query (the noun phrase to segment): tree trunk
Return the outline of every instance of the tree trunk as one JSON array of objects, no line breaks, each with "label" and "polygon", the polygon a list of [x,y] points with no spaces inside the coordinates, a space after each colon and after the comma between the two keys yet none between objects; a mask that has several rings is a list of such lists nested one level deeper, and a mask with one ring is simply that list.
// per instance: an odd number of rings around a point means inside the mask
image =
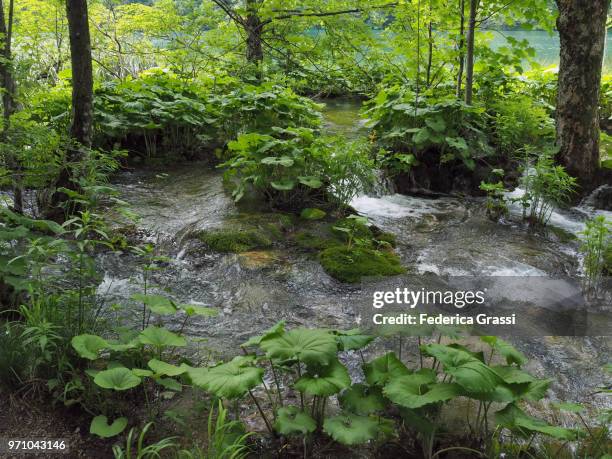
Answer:
[{"label": "tree trunk", "polygon": [[460,20],[460,32],[458,45],[459,57],[459,65],[457,74],[456,93],[456,98],[461,100],[462,88],[462,83],[464,70],[465,58],[464,52],[465,42],[465,0],[459,0]]},{"label": "tree trunk", "polygon": [[[91,45],[88,18],[87,0],[66,0],[66,5],[69,33],[72,73],[72,120],[70,128],[70,135],[72,142],[67,149],[65,162],[56,181],[56,189],[61,187],[76,191],[80,190],[75,164],[82,160],[86,150],[91,147],[93,127],[93,82]],[[50,218],[61,219],[64,213],[61,208],[68,200],[68,196],[61,192],[54,192],[51,201],[51,206],[47,214]]]},{"label": "tree trunk", "polygon": [[[3,121],[2,138],[2,142],[7,142],[9,133],[10,123],[10,119],[15,110],[15,99],[16,87],[14,79],[11,47],[12,43],[12,32],[14,13],[14,0],[9,0],[8,17],[8,23],[5,13],[3,0],[0,0],[0,32],[3,41],[2,46],[2,53],[3,61],[0,65],[0,84],[2,88]],[[19,159],[13,153],[8,153],[7,163],[12,173],[13,191],[13,208],[15,212],[23,213],[23,182],[21,166]]]},{"label": "tree trunk", "polygon": [[258,14],[258,8],[259,0],[246,0],[247,14],[245,25],[247,36],[247,62],[258,64],[263,60],[262,35],[262,31],[263,25]]},{"label": "tree trunk", "polygon": [[466,75],[465,88],[465,103],[471,106],[473,95],[473,81],[474,59],[474,46],[475,38],[476,18],[479,0],[470,0],[470,11],[467,35]]},{"label": "tree trunk", "polygon": [[606,21],[610,0],[556,0],[559,11],[557,26],[560,37],[560,61],[558,79],[558,90],[556,114],[557,120],[557,143],[560,148],[559,158],[569,174],[577,178],[584,191],[590,191],[599,166],[599,133],[598,108],[603,58],[606,34]]}]

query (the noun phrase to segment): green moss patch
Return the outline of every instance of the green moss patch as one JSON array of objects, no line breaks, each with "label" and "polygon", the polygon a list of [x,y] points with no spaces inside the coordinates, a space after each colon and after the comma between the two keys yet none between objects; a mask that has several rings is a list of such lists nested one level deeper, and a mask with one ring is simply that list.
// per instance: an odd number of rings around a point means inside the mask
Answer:
[{"label": "green moss patch", "polygon": [[198,234],[198,238],[213,250],[219,252],[224,252],[237,253],[249,251],[258,248],[267,248],[271,246],[272,242],[263,232],[255,230],[220,230],[209,232],[205,231]]},{"label": "green moss patch", "polygon": [[314,233],[315,232],[308,231],[300,231],[294,234],[293,239],[298,246],[303,249],[308,250],[321,250],[340,244],[337,240],[327,237],[323,237]]},{"label": "green moss patch", "polygon": [[362,277],[371,276],[390,276],[404,273],[405,269],[401,266],[399,258],[391,252],[374,250],[369,248],[336,246],[325,249],[320,254],[320,263],[329,275],[343,282],[354,283],[360,281]]}]

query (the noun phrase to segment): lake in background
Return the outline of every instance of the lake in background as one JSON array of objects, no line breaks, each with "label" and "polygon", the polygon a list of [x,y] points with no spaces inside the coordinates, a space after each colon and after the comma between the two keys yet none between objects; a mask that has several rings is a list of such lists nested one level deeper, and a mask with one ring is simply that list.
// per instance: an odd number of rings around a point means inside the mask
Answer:
[{"label": "lake in background", "polygon": [[[536,59],[542,66],[549,66],[558,64],[559,60],[559,35],[555,32],[551,35],[544,31],[505,31],[489,30],[494,37],[491,43],[492,48],[496,49],[507,44],[506,37],[512,37],[518,40],[527,39],[532,47],[536,49]],[[604,71],[608,72],[612,72],[612,32],[608,32],[607,43],[604,59]]]}]

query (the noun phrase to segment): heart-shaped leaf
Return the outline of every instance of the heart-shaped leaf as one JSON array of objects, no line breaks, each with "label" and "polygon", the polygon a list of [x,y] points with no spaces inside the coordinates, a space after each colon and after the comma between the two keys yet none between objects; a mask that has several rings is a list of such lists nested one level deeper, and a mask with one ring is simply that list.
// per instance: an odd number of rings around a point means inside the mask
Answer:
[{"label": "heart-shaped leaf", "polygon": [[84,334],[82,335],[74,336],[71,341],[72,346],[81,357],[91,360],[96,360],[99,355],[99,351],[109,346],[106,340],[98,336],[89,334]]},{"label": "heart-shaped leaf", "polygon": [[323,184],[321,180],[317,177],[311,176],[301,176],[297,178],[299,182],[304,185],[314,189],[320,188]]},{"label": "heart-shaped leaf", "polygon": [[357,414],[364,415],[372,414],[383,410],[386,404],[380,387],[376,386],[371,387],[367,385],[358,383],[351,386],[340,395],[339,400],[343,409]]},{"label": "heart-shaped leaf", "polygon": [[360,416],[349,413],[345,413],[338,416],[327,418],[324,422],[324,431],[335,440],[342,444],[350,446],[351,445],[362,444],[377,438],[379,431],[379,424],[376,419],[365,416]]},{"label": "heart-shaped leaf", "polygon": [[383,386],[390,380],[401,376],[411,374],[410,370],[396,357],[395,353],[390,352],[365,364],[363,368],[367,383],[370,385],[378,385]]},{"label": "heart-shaped leaf", "polygon": [[434,376],[415,373],[394,379],[387,384],[383,391],[386,397],[398,405],[413,409],[419,408],[423,406],[447,401],[461,394],[461,388],[458,384],[440,383],[435,383],[435,374]]},{"label": "heart-shaped leaf", "polygon": [[164,315],[168,315],[173,314],[177,312],[177,308],[174,302],[164,296],[160,295],[153,295],[133,294],[132,299],[141,303],[145,304],[150,310],[156,314]]},{"label": "heart-shaped leaf", "polygon": [[101,371],[94,377],[94,383],[103,388],[121,391],[130,389],[139,385],[141,381],[141,378],[137,376],[129,369],[121,367]]},{"label": "heart-shaped leaf", "polygon": [[264,370],[260,368],[252,366],[254,358],[240,357],[235,357],[232,361],[207,369],[209,370],[197,375],[197,381],[192,379],[193,383],[218,397],[229,399],[241,397],[247,392],[262,383]]},{"label": "heart-shaped leaf", "polygon": [[275,430],[282,435],[288,436],[297,434],[304,435],[311,433],[316,429],[316,422],[311,416],[304,412],[299,410],[296,406],[289,406],[278,409],[277,416],[274,426]]},{"label": "heart-shaped leaf", "polygon": [[109,438],[117,435],[121,433],[126,427],[128,423],[128,419],[124,417],[117,418],[113,423],[109,425],[107,417],[102,415],[100,415],[93,418],[90,427],[90,433],[98,436],[104,438]]},{"label": "heart-shaped leaf", "polygon": [[270,358],[283,360],[298,359],[307,364],[317,364],[324,365],[330,362],[334,357],[337,351],[337,344],[335,338],[329,333],[325,331],[314,329],[299,328],[284,333],[280,335],[267,338],[262,340],[260,345]]},{"label": "heart-shaped leaf", "polygon": [[149,326],[139,334],[139,339],[142,344],[154,346],[160,348],[171,346],[176,347],[186,346],[186,339],[162,327]]},{"label": "heart-shaped leaf", "polygon": [[325,365],[315,365],[308,368],[308,372],[298,379],[294,385],[295,389],[312,395],[323,396],[330,396],[339,392],[350,385],[351,381],[348,371],[345,366],[341,364],[339,360],[335,359]]}]

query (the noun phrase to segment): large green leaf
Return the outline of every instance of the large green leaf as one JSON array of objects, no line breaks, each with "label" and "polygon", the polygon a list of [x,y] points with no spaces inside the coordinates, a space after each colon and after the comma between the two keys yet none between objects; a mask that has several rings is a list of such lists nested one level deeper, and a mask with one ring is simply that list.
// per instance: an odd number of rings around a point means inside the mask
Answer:
[{"label": "large green leaf", "polygon": [[280,321],[272,327],[266,331],[261,335],[254,336],[241,345],[243,347],[255,346],[260,344],[262,340],[271,338],[279,336],[284,333],[285,321]]},{"label": "large green leaf", "polygon": [[156,314],[164,315],[168,315],[173,314],[177,312],[177,308],[174,302],[164,296],[160,295],[155,295],[133,294],[132,299],[140,303],[144,303],[150,310]]},{"label": "large green leaf", "polygon": [[312,417],[295,406],[289,406],[278,409],[277,416],[274,426],[274,428],[279,434],[288,436],[298,434],[301,435],[305,435],[313,432],[316,428],[316,422]]},{"label": "large green leaf", "polygon": [[[218,397],[222,398],[231,399],[241,397],[250,390],[262,383],[264,370],[252,365],[254,358],[236,357],[231,361],[208,369],[208,371],[198,374],[196,380],[192,379],[194,384],[211,393]],[[188,373],[191,377],[193,373],[188,371]]]},{"label": "large green leaf", "polygon": [[376,386],[371,387],[365,384],[357,383],[359,384],[354,384],[344,391],[339,398],[340,403],[343,409],[355,413],[355,414],[366,415],[382,411],[385,408],[386,404],[380,387]]},{"label": "large green leaf", "polygon": [[323,182],[321,181],[319,177],[311,176],[300,176],[299,178],[298,176],[298,181],[302,184],[311,188],[315,189],[319,188],[323,186]]},{"label": "large green leaf", "polygon": [[366,380],[369,385],[378,385],[383,386],[390,380],[401,376],[410,374],[410,370],[396,357],[395,353],[390,352],[365,364],[363,368]]},{"label": "large green leaf", "polygon": [[281,191],[287,191],[291,190],[295,187],[295,183],[293,180],[287,179],[282,179],[284,180],[279,180],[270,182],[270,185],[275,189]]},{"label": "large green leaf", "polygon": [[90,433],[98,436],[104,438],[109,438],[117,435],[121,433],[126,427],[128,423],[128,419],[124,417],[116,418],[113,423],[109,425],[107,417],[102,415],[100,415],[93,418],[90,427]]},{"label": "large green leaf", "polygon": [[570,441],[577,438],[577,432],[573,430],[551,425],[544,421],[525,414],[515,403],[510,403],[503,409],[495,413],[495,420],[497,424],[510,430],[524,437],[528,437],[535,433],[541,433],[562,440]]},{"label": "large green leaf", "polygon": [[148,362],[148,366],[158,375],[175,376],[182,374],[186,371],[186,368],[182,366],[180,367],[155,359],[153,359]]},{"label": "large green leaf", "polygon": [[482,336],[480,339],[485,342],[490,346],[497,351],[505,358],[508,365],[515,364],[520,366],[527,362],[527,357],[519,351],[509,343],[495,336]]},{"label": "large green leaf", "polygon": [[314,365],[308,368],[308,372],[298,379],[294,385],[295,389],[312,395],[323,396],[330,396],[339,392],[350,385],[351,381],[348,371],[345,366],[341,364],[339,360],[335,359],[325,365]]},{"label": "large green leaf", "polygon": [[91,360],[96,360],[99,356],[99,351],[109,346],[106,340],[96,335],[86,334],[74,336],[71,341],[72,346],[81,357]]},{"label": "large green leaf", "polygon": [[363,334],[360,329],[352,329],[347,331],[343,331],[337,330],[333,332],[336,336],[336,339],[339,345],[339,349],[343,351],[352,350],[356,350],[361,349],[368,345],[371,341],[375,340],[373,336]]},{"label": "large green leaf", "polygon": [[387,383],[383,390],[385,396],[395,403],[406,408],[415,409],[427,405],[447,401],[461,394],[462,390],[457,384],[443,383],[436,382],[436,374],[431,370],[424,370],[411,374],[394,378]]},{"label": "large green leaf", "polygon": [[335,440],[345,445],[351,445],[362,444],[377,438],[379,431],[379,422],[374,418],[365,416],[361,416],[350,413],[345,413],[338,416],[327,418],[324,422],[324,431]]},{"label": "large green leaf", "polygon": [[293,165],[294,164],[294,160],[289,157],[285,156],[281,156],[283,157],[266,157],[262,159],[261,159],[260,163],[262,164],[269,165],[279,165],[285,167],[289,167]]},{"label": "large green leaf", "polygon": [[118,367],[98,372],[94,379],[94,383],[103,388],[121,391],[130,389],[139,385],[141,381],[141,378],[137,376],[129,369],[122,367]]},{"label": "large green leaf", "polygon": [[307,364],[317,364],[324,365],[330,362],[334,357],[337,351],[337,344],[335,338],[329,333],[323,330],[313,329],[299,328],[281,334],[262,339],[260,345],[270,358],[283,360],[298,359]]},{"label": "large green leaf", "polygon": [[470,392],[480,393],[493,391],[502,380],[498,374],[492,369],[472,354],[464,350],[454,347],[437,344],[422,345],[422,351],[442,362],[445,372],[454,377],[455,381],[465,389]]},{"label": "large green leaf", "polygon": [[177,347],[186,346],[186,339],[162,327],[149,326],[139,334],[139,340],[142,344],[155,346],[161,348],[170,346]]}]

